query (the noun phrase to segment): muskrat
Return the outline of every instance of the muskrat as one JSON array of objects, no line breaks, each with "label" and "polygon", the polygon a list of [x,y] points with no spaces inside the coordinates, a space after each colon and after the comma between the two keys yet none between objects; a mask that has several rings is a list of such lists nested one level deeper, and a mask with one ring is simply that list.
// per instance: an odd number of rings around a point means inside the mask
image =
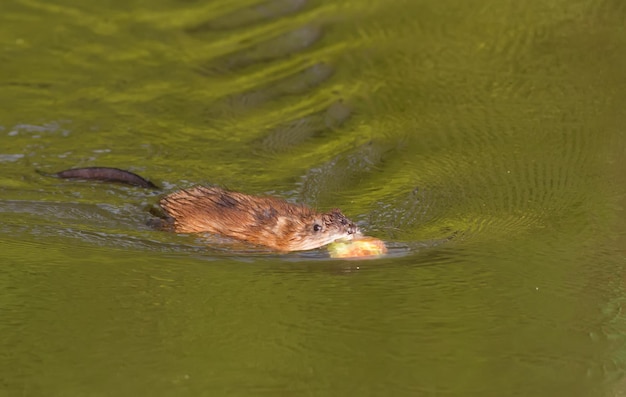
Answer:
[{"label": "muskrat", "polygon": [[[290,203],[280,198],[249,195],[216,187],[195,186],[191,188],[177,191],[160,198],[159,205],[165,215],[165,222],[161,223],[162,227],[179,233],[213,233],[279,251],[298,251],[314,249],[339,240],[350,240],[361,235],[358,227],[337,209],[324,213],[319,213],[312,209],[303,205]],[[118,182],[148,188],[158,188],[153,183],[134,173],[116,168],[102,167],[89,167],[64,170],[50,175],[57,177]]]}]

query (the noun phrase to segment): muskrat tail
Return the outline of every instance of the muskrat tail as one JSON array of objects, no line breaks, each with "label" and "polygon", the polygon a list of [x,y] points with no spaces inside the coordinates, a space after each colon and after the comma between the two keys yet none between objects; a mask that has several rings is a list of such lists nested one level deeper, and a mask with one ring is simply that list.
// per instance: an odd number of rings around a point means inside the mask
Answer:
[{"label": "muskrat tail", "polygon": [[79,168],[69,169],[54,173],[47,173],[42,171],[36,170],[39,174],[46,176],[68,179],[74,179],[95,180],[120,183],[135,186],[153,189],[158,189],[158,186],[146,179],[132,172],[116,168],[108,167],[86,167],[84,168]]}]

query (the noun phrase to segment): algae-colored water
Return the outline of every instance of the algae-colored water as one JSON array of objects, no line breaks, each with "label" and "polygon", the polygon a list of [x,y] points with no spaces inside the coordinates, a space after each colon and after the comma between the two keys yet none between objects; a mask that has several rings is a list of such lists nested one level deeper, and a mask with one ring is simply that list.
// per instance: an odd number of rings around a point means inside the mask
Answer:
[{"label": "algae-colored water", "polygon": [[[361,396],[366,395],[585,396],[626,395],[625,261],[626,2],[614,0],[446,1],[184,0],[86,2],[75,0],[4,0],[0,8],[0,396],[211,396],[228,395]],[[328,260],[324,250],[281,255],[210,243],[201,238],[156,231],[146,225],[159,194],[196,184],[213,183],[249,193],[275,195],[323,209],[339,207],[370,234],[388,242],[390,254],[375,261]],[[110,184],[57,180],[34,172],[95,165],[128,168],[160,184],[161,192]]]}]

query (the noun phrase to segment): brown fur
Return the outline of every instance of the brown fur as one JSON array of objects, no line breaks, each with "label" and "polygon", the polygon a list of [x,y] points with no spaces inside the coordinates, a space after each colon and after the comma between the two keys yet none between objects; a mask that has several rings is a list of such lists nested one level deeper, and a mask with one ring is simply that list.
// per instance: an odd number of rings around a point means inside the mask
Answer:
[{"label": "brown fur", "polygon": [[207,187],[197,186],[190,189],[177,191],[161,199],[159,204],[173,220],[173,230],[182,233],[198,233],[205,232],[218,234],[281,251],[293,251],[313,249],[327,244],[339,239],[350,239],[359,232],[357,226],[349,220],[337,209],[327,213],[320,214],[305,206],[292,204],[278,198],[253,196],[229,191],[216,187]]}]

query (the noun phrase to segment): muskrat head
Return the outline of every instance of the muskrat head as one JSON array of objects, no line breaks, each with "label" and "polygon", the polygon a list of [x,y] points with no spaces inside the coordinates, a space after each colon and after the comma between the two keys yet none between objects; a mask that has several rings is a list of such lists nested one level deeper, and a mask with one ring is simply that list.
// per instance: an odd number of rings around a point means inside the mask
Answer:
[{"label": "muskrat head", "polygon": [[304,222],[300,226],[303,230],[293,236],[291,240],[291,250],[307,250],[317,248],[333,242],[340,239],[351,240],[356,235],[360,234],[358,227],[351,221],[342,214],[340,210],[335,209],[330,212],[322,214],[315,214],[310,217]]}]

